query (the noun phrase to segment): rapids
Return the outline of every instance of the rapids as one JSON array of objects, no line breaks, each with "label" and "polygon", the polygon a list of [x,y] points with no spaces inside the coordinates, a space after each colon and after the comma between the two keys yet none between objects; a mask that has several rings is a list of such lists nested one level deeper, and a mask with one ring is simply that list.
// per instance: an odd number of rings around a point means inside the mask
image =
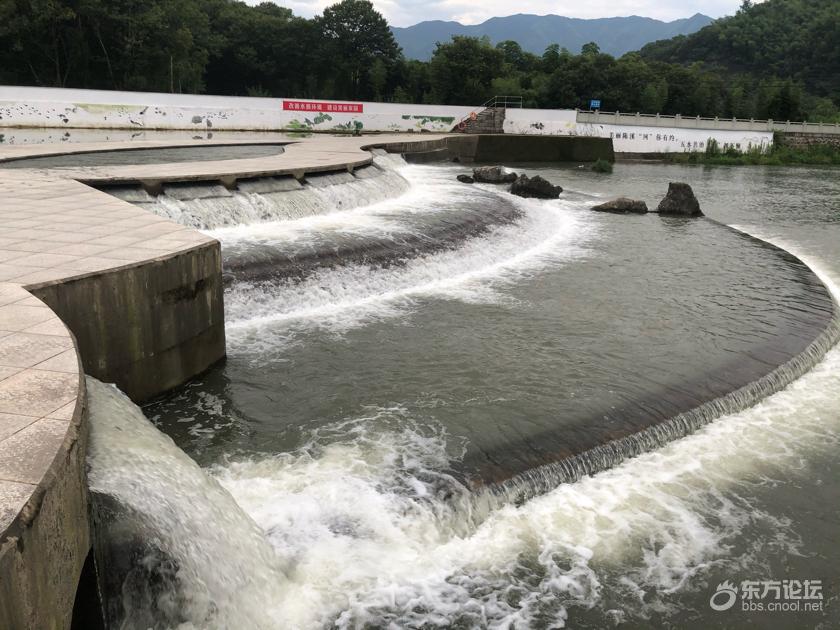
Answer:
[{"label": "rapids", "polygon": [[[560,202],[520,202],[491,187],[457,188],[451,167],[406,166],[389,156],[376,159],[408,184],[390,200],[375,197],[353,209],[330,201],[327,211],[278,222],[279,213],[249,224],[204,223],[234,258],[257,246],[287,253],[345,245],[354,252],[376,239],[396,240],[435,222],[460,222],[474,204],[511,204],[519,213],[440,247],[392,248],[393,264],[345,258],[303,274],[253,278],[235,271],[226,292],[229,350],[227,364],[145,411],[156,427],[116,389],[88,380],[91,420],[90,480],[95,502],[97,558],[112,621],[126,628],[386,628],[734,627],[831,627],[832,613],[760,617],[736,608],[724,614],[709,609],[709,597],[724,580],[836,578],[837,449],[840,444],[840,356],[835,308],[840,258],[830,259],[833,224],[825,227],[826,241],[804,247],[801,231],[773,219],[770,232],[761,229],[763,217],[728,217],[709,192],[712,215],[783,247],[801,260],[710,221],[664,221],[657,217],[596,217],[584,210],[615,183],[561,170],[571,190]],[[645,191],[664,176],[622,165],[615,174]],[[344,176],[306,194],[357,184]],[[198,216],[190,200],[179,206],[186,222]]]}]

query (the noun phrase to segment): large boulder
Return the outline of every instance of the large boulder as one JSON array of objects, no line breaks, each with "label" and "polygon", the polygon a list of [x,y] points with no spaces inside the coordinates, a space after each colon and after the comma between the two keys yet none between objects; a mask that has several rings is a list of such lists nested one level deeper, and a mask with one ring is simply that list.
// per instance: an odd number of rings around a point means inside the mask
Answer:
[{"label": "large boulder", "polygon": [[458,175],[457,176],[457,180],[462,183],[471,184],[475,183],[474,182],[474,178],[468,175],[464,174],[460,174]]},{"label": "large boulder", "polygon": [[699,216],[703,215],[698,201],[694,194],[692,189],[688,184],[679,182],[671,182],[666,196],[660,203],[657,210],[661,215],[684,216]]},{"label": "large boulder", "polygon": [[624,197],[620,197],[592,207],[594,211],[622,214],[644,214],[648,212],[647,204],[643,201],[635,200]]},{"label": "large boulder", "polygon": [[511,183],[517,179],[516,173],[506,173],[503,167],[499,166],[485,166],[474,168],[473,175],[474,181],[480,183],[490,183],[494,184]]},{"label": "large boulder", "polygon": [[531,178],[523,174],[518,177],[513,183],[510,189],[511,193],[520,197],[529,198],[556,199],[563,190],[561,186],[555,186],[540,176],[535,176]]}]

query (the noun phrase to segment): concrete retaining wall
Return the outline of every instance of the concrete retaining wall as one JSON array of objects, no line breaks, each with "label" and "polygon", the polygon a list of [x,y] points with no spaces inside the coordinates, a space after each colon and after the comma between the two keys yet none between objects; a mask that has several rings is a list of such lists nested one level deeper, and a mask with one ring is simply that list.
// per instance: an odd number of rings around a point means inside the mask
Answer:
[{"label": "concrete retaining wall", "polygon": [[235,97],[65,89],[0,86],[0,127],[65,128],[187,130],[199,132],[226,130],[374,131],[389,132],[407,131],[448,132],[475,108],[450,106],[373,103],[352,103],[361,107],[362,112],[322,111],[292,111],[284,109],[285,103],[316,102],[336,109],[351,103],[325,100]]},{"label": "concrete retaining wall", "polygon": [[[444,158],[439,149],[447,148],[446,157],[455,158],[464,163],[479,162],[592,162],[598,159],[614,160],[612,141],[608,138],[556,136],[506,135],[453,135],[437,140],[425,142],[388,143],[383,145],[389,152],[408,154],[408,161],[425,161],[424,156],[431,160]],[[417,158],[411,158],[410,153],[418,153]]]},{"label": "concrete retaining wall", "polygon": [[[376,103],[346,103],[318,100],[233,97],[19,87],[0,87],[0,135],[6,136],[6,142],[15,142],[14,127],[72,129],[131,129],[137,132],[152,130],[189,130],[196,134],[208,134],[228,130],[273,131],[280,130],[303,131],[448,132],[472,112],[481,112],[480,106],[470,107]],[[692,118],[605,114],[572,110],[506,109],[503,127],[505,134],[582,136],[614,138],[616,152],[647,154],[699,150],[712,137],[722,146],[743,147],[772,144],[772,132],[758,125]],[[331,111],[293,111],[286,108],[313,103]],[[349,105],[361,110],[354,112],[338,111]]]},{"label": "concrete retaining wall", "polygon": [[220,246],[217,241],[165,258],[161,258],[112,272],[30,288],[31,292],[48,304],[72,330],[78,342],[85,372],[105,382],[114,382],[135,401],[142,401],[175,387],[208,368],[225,355],[225,343]]},{"label": "concrete retaining wall", "polygon": [[716,131],[760,132],[782,131],[795,133],[840,135],[840,123],[800,122],[767,120],[690,117],[655,114],[585,111],[578,111],[577,122],[582,123],[639,126],[675,129],[702,129]]},{"label": "concrete retaining wall", "polygon": [[773,142],[773,132],[761,131],[692,128],[687,124],[681,127],[651,126],[644,125],[651,122],[651,117],[636,119],[631,117],[621,118],[620,124],[605,116],[598,122],[586,122],[583,113],[561,110],[539,110],[509,109],[506,114],[505,133],[537,135],[559,135],[613,138],[615,152],[621,154],[654,154],[697,151],[702,151],[710,138],[715,138],[720,146],[731,146],[743,151],[752,146],[769,147]]},{"label": "concrete retaining wall", "polygon": [[840,135],[830,134],[817,134],[796,132],[792,133],[781,132],[779,135],[783,144],[787,146],[802,148],[822,145],[840,149]]},{"label": "concrete retaining wall", "polygon": [[[87,433],[84,379],[80,377],[77,403],[69,428],[46,473],[40,481],[33,495],[0,540],[0,628],[7,630],[63,630],[70,627],[79,579],[91,544],[88,517],[88,493],[85,470]],[[50,448],[48,443],[41,448]]]}]

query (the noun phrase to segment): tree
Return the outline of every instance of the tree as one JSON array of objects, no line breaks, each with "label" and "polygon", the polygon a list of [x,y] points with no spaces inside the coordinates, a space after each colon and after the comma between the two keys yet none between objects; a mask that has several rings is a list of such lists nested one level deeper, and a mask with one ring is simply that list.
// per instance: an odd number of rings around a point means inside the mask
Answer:
[{"label": "tree", "polygon": [[368,71],[368,75],[369,83],[373,91],[375,100],[382,100],[388,77],[388,71],[383,61],[377,58],[370,67]]},{"label": "tree", "polygon": [[433,93],[438,102],[461,105],[479,105],[492,97],[492,80],[502,74],[503,53],[490,45],[489,40],[463,36],[454,36],[450,42],[444,44],[438,43],[434,52],[430,63],[431,81]]},{"label": "tree", "polygon": [[276,96],[307,93],[311,76],[317,91],[318,77],[314,76],[313,65],[309,51],[317,45],[312,22],[292,15],[291,10],[266,2],[252,8],[240,2],[225,1],[216,3],[217,10],[210,10],[211,27],[217,38],[206,71],[207,90],[213,93],[242,95],[259,87],[266,94]]},{"label": "tree", "polygon": [[369,69],[378,59],[388,71],[395,66],[400,54],[400,50],[386,21],[374,8],[370,0],[344,0],[326,8],[323,14],[315,20],[322,42],[320,61],[321,69],[332,75],[343,96],[350,98],[358,98],[372,95],[373,89],[369,82]]},{"label": "tree", "polygon": [[600,54],[600,48],[596,42],[590,42],[583,45],[581,51],[582,55],[594,56]]}]

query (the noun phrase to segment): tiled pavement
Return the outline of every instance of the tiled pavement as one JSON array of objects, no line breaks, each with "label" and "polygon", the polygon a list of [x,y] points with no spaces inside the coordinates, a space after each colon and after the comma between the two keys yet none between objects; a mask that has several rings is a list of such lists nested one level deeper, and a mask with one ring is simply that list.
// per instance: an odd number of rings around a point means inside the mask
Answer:
[{"label": "tiled pavement", "polygon": [[[75,180],[94,182],[209,179],[231,175],[242,177],[303,171],[331,170],[368,163],[371,157],[361,147],[389,142],[426,141],[440,137],[425,134],[416,136],[335,137],[318,135],[287,146],[283,154],[262,158],[184,163],[46,170],[0,169],[0,540],[43,479],[66,440],[70,439],[83,390],[83,374],[71,334],[58,317],[27,290],[85,275],[93,275],[171,255],[211,241],[209,237],[108,195]],[[167,146],[158,142],[60,145],[7,146],[0,149],[0,159],[95,150]]]}]

